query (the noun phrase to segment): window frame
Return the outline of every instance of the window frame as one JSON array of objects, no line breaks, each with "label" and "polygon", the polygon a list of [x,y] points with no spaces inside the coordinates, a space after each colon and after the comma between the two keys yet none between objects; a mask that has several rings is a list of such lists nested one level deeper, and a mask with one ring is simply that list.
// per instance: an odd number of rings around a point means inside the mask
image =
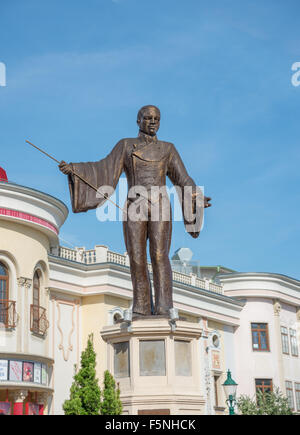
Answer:
[{"label": "window frame", "polygon": [[[0,275],[0,282],[4,282],[5,284],[5,298],[1,297],[0,298],[0,302],[2,302],[0,309],[0,326],[3,325],[6,327],[7,323],[7,310],[9,306],[9,270],[6,264],[1,261],[0,260],[0,265],[2,266],[6,273],[6,275]],[[2,306],[4,301],[4,305],[5,303],[4,309]],[[1,291],[1,295],[2,297],[2,293]]]},{"label": "window frame", "polygon": [[[32,324],[31,331],[35,333],[38,333],[39,329],[39,323],[40,309],[39,311],[40,305],[40,277],[38,272],[37,269],[34,273],[33,279],[32,292]],[[37,292],[37,299],[36,297],[36,293],[34,292]],[[37,300],[37,304],[35,303]]]},{"label": "window frame", "polygon": [[[287,327],[283,326],[281,326],[281,336],[282,352],[285,355],[290,355],[290,347],[289,332]],[[287,352],[284,351],[284,340],[286,340]],[[285,329],[286,331],[286,333],[285,334],[282,330]],[[285,339],[282,337],[286,337]]]},{"label": "window frame", "polygon": [[[293,382],[291,381],[286,380],[285,383],[286,396],[287,398],[292,400],[292,407],[289,400],[289,406],[292,411],[296,410],[295,409],[294,391],[293,386]],[[291,395],[289,397],[288,392],[289,390],[291,393]],[[289,384],[289,388],[288,386],[287,384]]]},{"label": "window frame", "polygon": [[299,411],[300,413],[300,382],[295,382],[295,400],[296,398],[295,403],[297,412]]},{"label": "window frame", "polygon": [[[255,391],[257,392],[258,388],[264,395],[265,391],[265,390],[269,389],[271,393],[272,391],[273,393],[273,379],[269,378],[255,378]],[[270,380],[270,386],[265,385],[259,386],[257,386],[257,382],[259,381],[263,381],[262,382],[267,381],[269,382]]]},{"label": "window frame", "polygon": [[[32,297],[33,305],[36,306],[40,306],[40,277],[38,273],[38,271],[35,271],[33,279],[33,295],[32,293],[33,299]],[[36,305],[35,300],[36,300],[35,295],[35,291],[37,291],[38,298],[37,296],[38,303]],[[36,285],[36,279],[38,283],[37,287]]]},{"label": "window frame", "polygon": [[0,298],[0,300],[9,300],[9,271],[7,266],[1,261],[0,260],[0,265],[3,267],[6,272],[6,275],[0,275],[0,281],[5,281],[6,283],[6,297],[4,298]]},{"label": "window frame", "polygon": [[[297,337],[297,332],[295,329],[291,328],[289,328],[290,342],[291,351],[291,355],[294,357],[299,357],[299,351]],[[296,350],[296,353],[293,352]]]},{"label": "window frame", "polygon": [[[269,331],[269,327],[268,323],[251,322],[251,327],[252,347],[252,351],[257,352],[270,352],[270,348]],[[265,332],[266,334],[266,345],[267,347],[263,349],[261,347],[261,332]],[[258,333],[258,348],[254,348],[254,337],[253,333],[256,332]],[[253,329],[253,325],[264,325],[267,327],[264,329],[260,328],[262,327],[254,328]]]}]

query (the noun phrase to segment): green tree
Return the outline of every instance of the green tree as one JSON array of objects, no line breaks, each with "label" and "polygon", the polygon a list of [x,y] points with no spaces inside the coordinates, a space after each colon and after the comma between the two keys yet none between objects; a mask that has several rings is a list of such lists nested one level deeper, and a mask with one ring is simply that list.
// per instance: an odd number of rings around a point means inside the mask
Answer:
[{"label": "green tree", "polygon": [[120,392],[119,387],[116,387],[115,381],[113,377],[107,369],[104,374],[104,388],[102,392],[101,411],[101,415],[120,415],[122,412],[122,404],[120,398]]},{"label": "green tree", "polygon": [[81,368],[74,376],[74,381],[70,390],[70,399],[65,401],[63,405],[63,408],[65,415],[99,415],[101,397],[101,393],[96,376],[96,354],[93,345],[93,334],[89,335],[86,349],[81,353]]},{"label": "green tree", "polygon": [[256,397],[252,399],[249,396],[243,395],[238,398],[237,403],[238,409],[240,414],[245,415],[293,415],[292,411],[289,406],[288,400],[281,392],[279,388],[275,388],[273,392],[267,393],[262,393],[262,391],[258,389],[257,392]]}]

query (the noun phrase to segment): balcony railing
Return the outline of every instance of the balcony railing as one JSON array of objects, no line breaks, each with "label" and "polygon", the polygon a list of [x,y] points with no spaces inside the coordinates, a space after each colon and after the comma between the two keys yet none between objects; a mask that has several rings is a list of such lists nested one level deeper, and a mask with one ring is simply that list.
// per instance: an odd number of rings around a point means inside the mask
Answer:
[{"label": "balcony railing", "polygon": [[0,326],[3,326],[8,329],[12,329],[16,327],[18,317],[16,311],[16,303],[15,301],[7,300],[2,300],[4,299],[0,300]]},{"label": "balcony railing", "polygon": [[49,327],[49,322],[46,315],[46,309],[42,307],[35,305],[31,305],[30,308],[30,328],[31,332],[32,332],[39,335],[45,335]]},{"label": "balcony railing", "polygon": [[[60,246],[58,252],[58,256],[67,260],[75,261],[81,263],[88,264],[105,263],[107,262],[117,264],[123,266],[129,266],[129,259],[128,254],[121,254],[110,251],[106,246],[96,246],[94,250],[87,250],[84,248],[80,248],[72,249]],[[186,274],[173,270],[173,280],[179,283],[195,287],[200,289],[204,289],[217,294],[222,295],[224,294],[222,286],[215,283],[210,280],[202,279],[195,275],[191,274]],[[149,262],[148,266],[149,272],[152,273],[152,266]]]}]

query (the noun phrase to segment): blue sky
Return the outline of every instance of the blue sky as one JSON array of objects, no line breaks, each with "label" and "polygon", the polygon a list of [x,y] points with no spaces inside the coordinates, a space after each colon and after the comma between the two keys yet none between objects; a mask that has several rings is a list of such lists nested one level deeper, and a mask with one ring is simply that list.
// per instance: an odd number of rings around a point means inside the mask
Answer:
[{"label": "blue sky", "polygon": [[[0,139],[1,153],[0,166],[4,167],[12,181],[44,191],[70,204],[66,178],[57,169],[56,165],[25,145],[25,138],[45,148],[57,158],[75,162],[98,160],[106,155],[120,138],[136,136],[136,113],[143,104],[155,104],[161,108],[162,116],[160,138],[175,143],[190,174],[213,200],[213,207],[207,211],[203,232],[196,241],[184,232],[183,222],[174,223],[171,253],[181,246],[190,247],[201,264],[210,265],[222,264],[239,271],[265,271],[283,273],[300,279],[299,260],[300,254],[299,125],[300,87],[293,87],[291,83],[293,62],[300,62],[299,0],[247,0],[153,0],[149,2],[142,0],[47,0],[11,0],[0,5],[0,60],[7,66],[7,87],[0,87]],[[119,252],[125,252],[121,223],[99,223],[92,211],[86,214],[75,215],[71,213],[61,232],[62,238],[74,245],[91,248],[96,244],[104,244]]]}]

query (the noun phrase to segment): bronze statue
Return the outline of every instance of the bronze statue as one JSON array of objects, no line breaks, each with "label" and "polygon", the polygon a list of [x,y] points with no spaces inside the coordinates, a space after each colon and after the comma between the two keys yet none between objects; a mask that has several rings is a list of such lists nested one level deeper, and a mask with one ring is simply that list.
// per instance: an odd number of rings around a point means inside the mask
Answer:
[{"label": "bronze statue", "polygon": [[[191,192],[189,199],[190,211],[195,220],[195,215],[203,213],[203,207],[211,207],[210,198],[205,197],[201,207],[197,201],[198,192],[194,181],[190,178],[180,157],[173,144],[158,140],[156,134],[160,126],[160,110],[154,106],[144,106],[139,111],[137,121],[139,128],[139,137],[121,139],[107,157],[97,162],[67,164],[63,160],[59,166],[60,170],[69,176],[69,185],[73,212],[76,213],[94,209],[104,203],[107,198],[97,196],[95,191],[73,174],[76,173],[97,187],[104,186],[111,186],[115,189],[123,170],[126,174],[129,190],[136,186],[142,186],[148,192],[153,186],[164,187],[166,183],[166,174],[173,184],[181,189],[190,186]],[[132,219],[129,213],[123,224],[125,242],[130,261],[130,265],[133,288],[133,315],[147,316],[152,314],[157,315],[169,315],[169,310],[173,308],[172,287],[172,272],[169,257],[169,252],[171,240],[172,220],[156,219],[151,219],[151,200],[137,194],[148,213],[148,218],[144,220]],[[147,242],[149,238],[150,254],[153,271],[153,277],[155,298],[154,313],[151,308],[151,287],[147,265]],[[200,232],[199,224],[196,228],[190,219],[184,213],[184,222],[189,233],[196,239]],[[125,207],[127,212],[133,200],[130,196],[127,200]],[[169,201],[166,206],[170,208]],[[161,195],[159,201],[161,206]]]}]

